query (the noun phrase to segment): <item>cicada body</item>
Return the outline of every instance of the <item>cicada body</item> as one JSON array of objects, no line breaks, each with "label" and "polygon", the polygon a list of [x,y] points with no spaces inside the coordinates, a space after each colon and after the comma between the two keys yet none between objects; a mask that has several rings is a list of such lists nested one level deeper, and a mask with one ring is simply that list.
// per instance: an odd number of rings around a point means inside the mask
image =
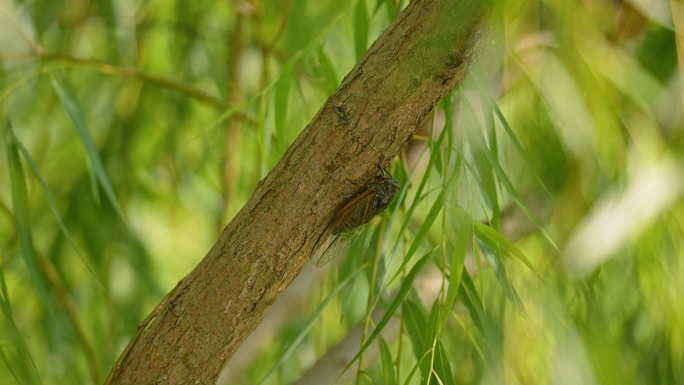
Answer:
[{"label": "cicada body", "polygon": [[381,172],[369,185],[357,184],[363,187],[342,206],[325,229],[315,244],[312,259],[319,267],[331,261],[343,253],[359,236],[367,223],[389,206],[400,188],[398,181],[391,176],[386,170],[378,166]]}]

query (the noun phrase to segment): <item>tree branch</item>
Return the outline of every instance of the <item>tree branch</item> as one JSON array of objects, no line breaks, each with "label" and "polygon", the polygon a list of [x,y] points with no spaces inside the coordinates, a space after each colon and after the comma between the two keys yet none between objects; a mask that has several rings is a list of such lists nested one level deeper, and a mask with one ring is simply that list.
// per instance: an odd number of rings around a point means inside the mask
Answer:
[{"label": "tree branch", "polygon": [[492,9],[492,2],[483,0],[414,0],[378,38],[269,174],[258,186],[252,197],[226,228],[202,262],[190,273],[159,308],[159,312],[139,338],[131,344],[112,377],[113,384],[144,383],[215,383],[222,368],[244,339],[260,322],[269,307],[309,260],[315,241],[345,196],[356,188],[346,180],[363,181],[372,176],[379,161],[388,162],[410,141],[415,131],[430,112],[466,75],[482,49],[490,28],[486,22]]}]

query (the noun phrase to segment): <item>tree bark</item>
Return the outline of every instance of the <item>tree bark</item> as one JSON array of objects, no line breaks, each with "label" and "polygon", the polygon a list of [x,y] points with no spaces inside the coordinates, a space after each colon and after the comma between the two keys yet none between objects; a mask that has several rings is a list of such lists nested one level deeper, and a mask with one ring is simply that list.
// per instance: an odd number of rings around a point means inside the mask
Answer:
[{"label": "tree bark", "polygon": [[201,263],[168,295],[143,324],[113,369],[108,382],[116,384],[214,384],[224,365],[246,337],[261,321],[268,308],[296,276],[309,259],[315,242],[345,197],[359,188],[347,180],[364,182],[372,178],[380,161],[386,164],[411,140],[415,131],[443,97],[462,81],[484,46],[490,28],[487,22],[493,8],[492,0],[414,0],[377,39],[272,170],[260,183],[249,201],[227,227]]}]

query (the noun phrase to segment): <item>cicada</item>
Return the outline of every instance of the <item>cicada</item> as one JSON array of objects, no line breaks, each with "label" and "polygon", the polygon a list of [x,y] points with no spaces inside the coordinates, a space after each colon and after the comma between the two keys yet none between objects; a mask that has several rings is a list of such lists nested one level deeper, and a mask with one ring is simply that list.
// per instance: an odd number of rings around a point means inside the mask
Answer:
[{"label": "cicada", "polygon": [[400,189],[400,185],[385,168],[378,164],[380,175],[376,175],[371,183],[367,185],[351,182],[361,187],[359,191],[345,202],[322,232],[313,248],[312,259],[317,266],[323,266],[343,253],[359,236],[367,224],[377,215],[388,207]]}]

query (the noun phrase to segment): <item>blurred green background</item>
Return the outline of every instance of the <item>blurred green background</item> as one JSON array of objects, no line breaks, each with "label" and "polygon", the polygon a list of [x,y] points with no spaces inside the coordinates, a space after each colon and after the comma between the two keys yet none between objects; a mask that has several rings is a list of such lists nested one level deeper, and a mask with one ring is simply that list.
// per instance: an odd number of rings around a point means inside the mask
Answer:
[{"label": "blurred green background", "polygon": [[[530,0],[525,5],[501,3],[503,20],[472,73],[440,106],[390,169],[406,188],[382,218],[371,223],[345,259],[318,269],[308,266],[241,349],[218,383],[257,384],[279,363],[265,384],[332,383],[342,368],[329,369],[319,357],[341,351],[346,337],[363,323],[370,291],[382,316],[416,262],[432,251],[411,289],[395,300],[403,302],[392,319],[403,333],[386,334],[379,354],[367,352],[362,371],[351,370],[337,383],[404,384],[414,366],[418,370],[409,383],[684,384],[684,125],[683,120],[684,4],[676,0]],[[141,322],[170,289],[197,265],[227,224],[361,56],[409,1],[215,0],[0,0],[0,106],[2,115],[0,157],[0,384],[101,384]],[[466,266],[451,316],[447,285],[455,262]],[[377,267],[374,282],[371,271],[349,278],[365,260]],[[351,357],[362,347],[357,335]],[[425,352],[430,359],[416,365]]]}]

